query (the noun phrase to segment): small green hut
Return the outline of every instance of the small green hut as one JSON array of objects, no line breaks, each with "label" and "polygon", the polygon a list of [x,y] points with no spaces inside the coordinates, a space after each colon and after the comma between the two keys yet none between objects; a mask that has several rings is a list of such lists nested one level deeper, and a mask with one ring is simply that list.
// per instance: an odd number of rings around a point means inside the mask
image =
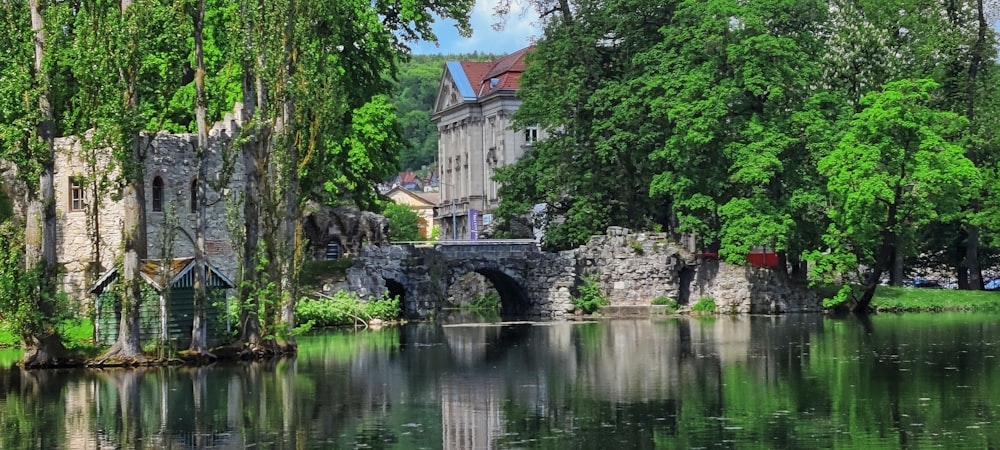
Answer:
[{"label": "small green hut", "polygon": [[[185,348],[190,344],[194,313],[194,258],[179,258],[171,260],[143,260],[140,270],[141,277],[145,282],[143,288],[143,300],[140,306],[140,345],[152,342],[164,342],[175,348]],[[118,337],[121,314],[121,304],[119,294],[115,289],[120,277],[120,267],[116,267],[103,274],[95,283],[90,292],[96,296],[95,341],[96,345],[112,345]],[[232,281],[209,264],[206,279],[209,298],[206,314],[209,345],[217,345],[225,339],[231,328],[227,318],[228,302],[227,290],[236,287]]]}]

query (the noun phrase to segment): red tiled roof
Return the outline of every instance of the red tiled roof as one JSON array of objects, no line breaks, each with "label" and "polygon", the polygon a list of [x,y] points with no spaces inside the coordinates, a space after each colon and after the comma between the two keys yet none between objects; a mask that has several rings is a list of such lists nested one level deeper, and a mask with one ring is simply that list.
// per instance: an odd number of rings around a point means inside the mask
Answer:
[{"label": "red tiled roof", "polygon": [[519,86],[519,79],[525,68],[525,57],[534,50],[535,46],[529,46],[492,62],[482,62],[462,61],[461,65],[476,92],[477,97],[482,97],[499,90],[517,90]]},{"label": "red tiled roof", "polygon": [[414,182],[417,178],[417,176],[414,172],[410,171],[408,172],[400,172],[398,176],[401,183],[405,184]]},{"label": "red tiled roof", "polygon": [[534,50],[535,46],[529,46],[508,55],[496,61],[491,69],[483,79],[491,78],[509,72],[523,72],[525,69],[525,63],[524,59],[527,54]]},{"label": "red tiled roof", "polygon": [[483,79],[493,66],[492,62],[461,61],[461,65],[465,73],[467,78],[474,89],[478,87]]}]

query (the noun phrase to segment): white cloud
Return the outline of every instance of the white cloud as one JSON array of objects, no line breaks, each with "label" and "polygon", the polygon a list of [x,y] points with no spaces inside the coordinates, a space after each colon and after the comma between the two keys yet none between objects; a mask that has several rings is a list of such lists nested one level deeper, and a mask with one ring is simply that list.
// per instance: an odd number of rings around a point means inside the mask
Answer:
[{"label": "white cloud", "polygon": [[536,13],[528,8],[527,2],[513,2],[510,13],[505,17],[503,30],[496,31],[491,27],[499,20],[493,16],[493,6],[496,0],[476,0],[476,5],[471,13],[470,20],[474,33],[469,39],[459,36],[452,20],[439,21],[432,27],[439,39],[439,48],[423,41],[413,46],[413,54],[453,54],[477,52],[482,53],[505,54],[513,52],[531,44],[541,33]]}]

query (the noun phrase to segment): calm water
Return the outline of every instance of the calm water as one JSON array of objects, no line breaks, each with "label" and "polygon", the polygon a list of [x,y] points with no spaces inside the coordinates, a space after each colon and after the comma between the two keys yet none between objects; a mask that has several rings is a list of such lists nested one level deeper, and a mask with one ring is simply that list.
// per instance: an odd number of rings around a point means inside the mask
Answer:
[{"label": "calm water", "polygon": [[218,365],[205,368],[156,368],[133,370],[0,371],[0,448],[449,448],[595,448],[1000,448],[1000,315],[968,314],[877,316],[868,323],[815,316],[688,318],[494,326],[439,326],[427,324],[358,333],[331,333],[300,338],[300,355],[293,361]]}]

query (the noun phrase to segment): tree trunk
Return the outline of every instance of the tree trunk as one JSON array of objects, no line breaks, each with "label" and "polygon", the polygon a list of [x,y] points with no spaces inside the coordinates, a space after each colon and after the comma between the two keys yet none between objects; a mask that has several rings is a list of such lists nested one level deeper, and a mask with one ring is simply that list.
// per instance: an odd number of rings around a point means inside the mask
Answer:
[{"label": "tree trunk", "polygon": [[902,248],[902,240],[898,235],[893,246],[892,265],[890,276],[890,286],[902,286],[904,274],[904,258]]},{"label": "tree trunk", "polygon": [[[977,28],[977,39],[973,46],[968,73],[966,116],[971,127],[975,132],[975,108],[977,89],[978,68],[982,62],[986,47],[987,32],[989,25],[986,20],[983,0],[976,0]],[[977,226],[969,224],[967,228],[967,237],[965,258],[968,271],[969,288],[975,290],[984,290],[984,285],[979,254],[980,234]],[[977,156],[972,143],[965,154],[973,163],[978,165]],[[969,207],[975,212],[979,209],[977,202],[973,200]]]},{"label": "tree trunk", "polygon": [[[259,288],[258,251],[261,199],[260,191],[264,164],[263,157],[264,147],[270,138],[262,133],[259,119],[266,116],[266,103],[260,93],[264,88],[262,79],[259,73],[264,69],[264,55],[263,50],[258,49],[256,65],[252,59],[245,57],[242,61],[242,101],[241,120],[244,132],[248,134],[241,147],[245,179],[244,206],[244,236],[242,260],[242,280],[239,291],[240,316],[238,341],[247,344],[251,352],[260,352],[261,328],[257,298],[254,294]],[[247,21],[244,29],[246,49],[254,49],[252,29],[245,3],[241,1],[241,11]]]},{"label": "tree trunk", "polygon": [[[56,253],[56,226],[54,184],[54,124],[50,98],[49,80],[43,64],[46,38],[40,0],[30,0],[29,4],[34,42],[34,62],[33,67],[36,84],[42,87],[38,100],[39,120],[36,131],[38,139],[43,141],[44,153],[39,159],[43,161],[37,194],[29,187],[25,241],[26,269],[41,266],[42,272],[37,301],[38,312],[45,318],[55,317],[55,303],[57,262]],[[45,324],[40,329],[30,330],[30,335],[24,336],[25,353],[20,363],[23,367],[41,367],[58,364],[65,352],[60,336],[54,328]]]},{"label": "tree trunk", "polygon": [[893,203],[889,205],[886,224],[882,232],[882,240],[881,247],[877,253],[874,266],[864,282],[862,295],[852,307],[852,312],[858,314],[866,314],[871,312],[871,302],[882,275],[886,269],[896,250],[900,237],[891,231],[898,222],[898,206],[902,197],[902,185],[897,185],[895,189],[895,198]]},{"label": "tree trunk", "polygon": [[207,277],[207,265],[205,256],[206,240],[207,201],[206,196],[207,176],[206,160],[208,147],[207,113],[205,85],[205,70],[203,48],[203,36],[205,5],[205,0],[199,0],[193,15],[193,36],[195,48],[196,69],[194,78],[196,91],[195,108],[197,131],[197,144],[196,155],[198,167],[198,173],[195,185],[197,190],[195,207],[196,221],[193,277],[194,299],[194,312],[191,341],[188,351],[188,357],[202,358],[209,357],[207,339],[206,306],[208,302]]},{"label": "tree trunk", "polygon": [[[880,279],[885,270],[885,263],[876,263],[876,265],[866,279],[862,287],[862,295],[852,307],[851,312],[858,314],[866,314],[871,312],[871,302],[875,292],[879,284]],[[886,248],[882,251],[888,254],[890,250]]]},{"label": "tree trunk", "polygon": [[788,269],[788,257],[787,252],[781,251],[776,253],[777,257],[777,266],[776,271],[783,277],[787,278],[789,274]]},{"label": "tree trunk", "polygon": [[[129,133],[133,133],[131,145],[131,160],[122,165],[126,184],[123,194],[123,207],[124,211],[122,241],[124,254],[121,275],[124,291],[121,301],[121,313],[118,338],[109,350],[99,358],[99,364],[134,364],[145,360],[140,348],[139,335],[139,310],[142,300],[141,262],[147,256],[146,215],[144,177],[145,152],[139,141],[138,131],[125,130]],[[128,110],[137,110],[139,102],[137,88],[137,68],[131,67],[121,71],[120,75],[126,83],[125,102]],[[121,0],[122,20],[134,20],[126,14],[132,4],[132,0]]]},{"label": "tree trunk", "polygon": [[281,285],[282,299],[279,321],[285,340],[281,345],[282,351],[293,352],[295,348],[295,340],[291,333],[294,326],[294,310],[297,292],[295,279],[299,249],[298,244],[298,207],[299,201],[298,170],[299,158],[297,144],[294,135],[294,125],[295,103],[293,93],[289,91],[295,74],[295,51],[294,42],[295,24],[298,12],[295,0],[289,2],[285,27],[284,70],[284,84],[282,120],[287,154],[282,172],[284,176],[284,215],[282,245],[284,249],[280,252],[283,256],[280,281]]}]

